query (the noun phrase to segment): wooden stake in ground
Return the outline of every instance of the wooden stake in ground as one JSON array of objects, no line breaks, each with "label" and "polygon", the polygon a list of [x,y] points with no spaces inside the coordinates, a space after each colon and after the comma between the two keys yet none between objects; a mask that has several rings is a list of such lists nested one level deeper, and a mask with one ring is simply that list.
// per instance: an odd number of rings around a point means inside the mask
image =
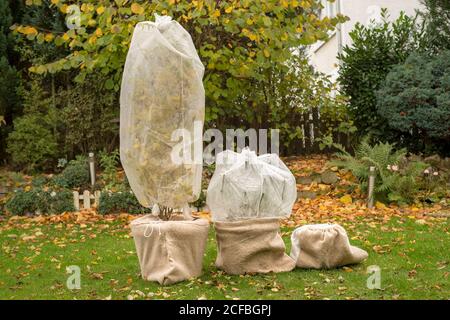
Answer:
[{"label": "wooden stake in ground", "polygon": [[95,173],[95,164],[94,153],[90,152],[92,153],[89,153],[89,163],[90,171],[91,185],[94,186],[95,184],[95,178],[96,180]]},{"label": "wooden stake in ground", "polygon": [[368,202],[367,206],[370,210],[371,209],[373,208],[374,200],[374,193],[375,175],[375,168],[376,167],[372,166],[369,168],[369,172],[368,191]]}]

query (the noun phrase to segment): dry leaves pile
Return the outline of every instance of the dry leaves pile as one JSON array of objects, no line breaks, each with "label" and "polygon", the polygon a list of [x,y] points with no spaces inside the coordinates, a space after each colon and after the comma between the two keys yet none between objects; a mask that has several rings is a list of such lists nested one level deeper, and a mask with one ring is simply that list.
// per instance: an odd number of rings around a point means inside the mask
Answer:
[{"label": "dry leaves pile", "polygon": [[[101,215],[97,213],[95,209],[85,209],[78,212],[67,212],[60,214],[29,216],[12,216],[0,225],[0,231],[5,231],[15,229],[25,229],[35,228],[39,226],[51,224],[59,225],[65,229],[69,229],[76,227],[80,230],[85,230],[89,231],[95,224],[95,229],[108,229],[114,223],[119,222],[118,227],[123,230],[123,226],[128,226],[129,222],[138,216],[125,213],[112,215]],[[93,232],[90,237],[96,237]],[[29,241],[34,239],[25,239]]]}]

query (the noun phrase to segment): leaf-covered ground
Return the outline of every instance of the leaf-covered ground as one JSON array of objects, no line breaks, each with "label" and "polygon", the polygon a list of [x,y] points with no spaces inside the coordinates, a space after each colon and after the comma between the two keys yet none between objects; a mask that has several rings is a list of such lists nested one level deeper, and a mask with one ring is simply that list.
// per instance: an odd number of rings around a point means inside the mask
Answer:
[{"label": "leaf-covered ground", "polygon": [[[297,202],[290,218],[283,221],[282,234],[289,252],[291,231],[297,226],[308,223],[337,222],[345,227],[353,244],[368,251],[370,257],[361,264],[332,270],[297,270],[280,274],[229,276],[215,268],[216,245],[212,228],[204,261],[204,271],[201,277],[165,287],[140,279],[138,261],[128,225],[133,216],[127,214],[102,216],[93,211],[48,216],[26,217],[0,217],[0,298],[5,299],[448,299],[450,295],[450,238],[448,220],[448,209],[442,204],[424,207],[417,204],[405,207],[379,205],[373,210],[366,209],[364,197],[357,190],[347,191],[351,178],[339,172],[340,180],[336,185],[326,186],[318,184],[298,185],[299,189],[316,190],[318,195],[314,200],[302,199]],[[294,173],[302,175],[306,172],[318,172],[323,171],[325,160],[321,158],[290,161],[290,166]],[[73,265],[79,266],[81,270],[81,290],[69,290],[66,286],[67,277],[66,268]],[[377,265],[381,272],[381,289],[367,289],[367,267]]]},{"label": "leaf-covered ground", "polygon": [[[5,299],[305,299],[445,299],[450,296],[449,265],[450,247],[448,221],[444,218],[434,218],[424,223],[417,223],[416,219],[405,217],[394,217],[388,221],[375,217],[340,222],[349,232],[352,243],[369,251],[369,259],[360,265],[333,270],[295,270],[289,273],[261,275],[229,276],[213,267],[216,251],[213,230],[210,234],[204,265],[204,274],[200,278],[165,287],[140,279],[138,263],[132,239],[129,234],[128,224],[130,215],[100,217],[88,211],[78,214],[68,214],[46,218],[16,218],[2,224],[0,234],[1,248],[0,271],[0,298]],[[77,265],[81,270],[81,290],[69,290],[66,286],[67,277],[66,266]],[[372,264],[381,268],[381,290],[371,290],[367,288],[367,268]],[[288,248],[291,228],[283,228],[283,236]]]}]

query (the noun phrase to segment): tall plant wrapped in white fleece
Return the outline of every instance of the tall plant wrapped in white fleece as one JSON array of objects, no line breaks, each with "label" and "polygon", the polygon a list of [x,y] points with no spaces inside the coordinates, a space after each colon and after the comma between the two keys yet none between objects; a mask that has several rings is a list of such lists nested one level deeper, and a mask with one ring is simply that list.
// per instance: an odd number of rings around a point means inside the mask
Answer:
[{"label": "tall plant wrapped in white fleece", "polygon": [[207,203],[210,209],[214,221],[228,221],[258,218],[266,218],[289,217],[297,196],[295,177],[275,153],[258,156],[248,149],[244,149],[240,154],[229,150],[219,153],[216,159],[216,169],[209,185],[207,196]]},{"label": "tall plant wrapped in white fleece", "polygon": [[[205,95],[202,81],[204,70],[189,33],[177,22],[166,16],[156,16],[155,22],[141,22],[136,25],[127,57],[123,75],[120,99],[120,148],[121,160],[131,187],[140,203],[146,207],[156,204],[172,208],[188,208],[188,203],[197,200],[201,190],[202,154],[201,145],[194,148],[194,125],[201,134],[203,128]],[[190,161],[175,161],[173,156],[175,147],[181,143],[174,138],[174,132],[183,132],[182,150],[191,154]]]}]

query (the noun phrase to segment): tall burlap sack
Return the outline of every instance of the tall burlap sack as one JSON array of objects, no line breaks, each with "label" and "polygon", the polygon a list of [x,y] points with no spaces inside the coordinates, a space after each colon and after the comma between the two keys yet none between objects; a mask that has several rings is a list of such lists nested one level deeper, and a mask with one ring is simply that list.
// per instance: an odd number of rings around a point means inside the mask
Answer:
[{"label": "tall burlap sack", "polygon": [[301,268],[328,269],[361,262],[368,257],[368,253],[360,248],[350,245],[348,237],[344,228],[337,224],[318,224],[316,225],[306,225],[295,229],[291,236],[292,247],[291,248],[291,256],[296,262],[296,266]]},{"label": "tall burlap sack", "polygon": [[285,245],[279,233],[279,219],[248,219],[250,220],[219,222],[215,222],[214,227],[215,227],[218,250],[216,262],[216,266],[221,269],[230,274],[260,273],[277,272],[284,272],[291,271],[295,266],[295,261],[288,256],[285,252]]},{"label": "tall burlap sack", "polygon": [[146,215],[131,222],[130,224],[139,260],[142,278],[149,281],[155,281],[160,284],[167,285],[182,281],[193,277],[200,276],[202,271],[202,265],[209,229],[209,225],[208,221],[204,219],[200,219],[189,221],[162,221],[150,215]]}]

